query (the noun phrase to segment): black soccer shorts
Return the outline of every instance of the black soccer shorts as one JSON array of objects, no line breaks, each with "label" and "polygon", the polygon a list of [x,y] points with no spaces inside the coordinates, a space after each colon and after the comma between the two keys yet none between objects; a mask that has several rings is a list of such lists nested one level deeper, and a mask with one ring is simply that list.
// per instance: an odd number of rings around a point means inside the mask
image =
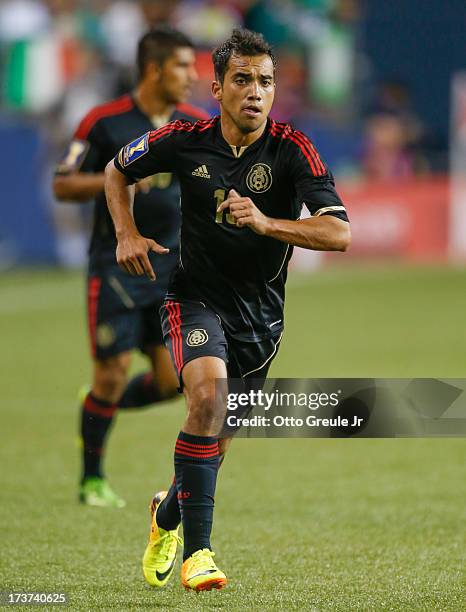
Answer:
[{"label": "black soccer shorts", "polygon": [[219,316],[202,302],[192,300],[183,300],[179,301],[166,299],[160,310],[163,334],[165,344],[169,350],[182,388],[182,369],[190,361],[199,357],[208,356],[218,357],[226,363],[228,378],[238,378],[260,380],[265,380],[270,366],[278,351],[282,333],[278,333],[269,339],[259,341],[245,342],[234,338],[223,329]]},{"label": "black soccer shorts", "polygon": [[115,260],[114,251],[110,257],[100,258],[91,258],[89,266],[87,294],[88,325],[92,356],[98,359],[104,359],[132,349],[144,350],[148,346],[164,345],[159,313],[160,307],[165,297],[169,274],[158,274],[157,281],[153,282],[145,277],[132,276],[120,269]]}]

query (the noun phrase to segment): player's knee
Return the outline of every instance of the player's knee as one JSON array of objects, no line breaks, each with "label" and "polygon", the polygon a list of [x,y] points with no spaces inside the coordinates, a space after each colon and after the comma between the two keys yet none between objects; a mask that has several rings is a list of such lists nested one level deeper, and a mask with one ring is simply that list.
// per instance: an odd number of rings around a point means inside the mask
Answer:
[{"label": "player's knee", "polygon": [[95,363],[94,374],[94,390],[98,392],[99,396],[110,401],[116,401],[121,393],[126,383],[129,365],[129,360],[124,356],[117,356],[107,359],[99,360]]},{"label": "player's knee", "polygon": [[110,384],[119,382],[127,377],[128,365],[123,359],[116,358],[112,358],[111,360],[102,361],[96,369],[99,377]]},{"label": "player's knee", "polygon": [[195,388],[190,390],[188,397],[188,409],[189,417],[195,420],[200,427],[209,429],[223,417],[225,410],[225,405],[216,387],[215,380],[198,384]]}]

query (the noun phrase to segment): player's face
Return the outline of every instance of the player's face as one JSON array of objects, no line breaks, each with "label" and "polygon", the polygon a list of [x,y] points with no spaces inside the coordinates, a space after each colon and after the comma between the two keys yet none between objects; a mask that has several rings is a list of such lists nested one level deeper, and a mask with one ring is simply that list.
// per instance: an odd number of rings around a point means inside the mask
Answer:
[{"label": "player's face", "polygon": [[171,104],[176,104],[184,102],[188,99],[191,94],[193,83],[197,81],[198,77],[195,65],[195,54],[192,48],[186,47],[181,47],[176,49],[173,53],[164,63],[160,73],[160,80],[163,94],[167,102]]},{"label": "player's face", "polygon": [[246,134],[258,130],[266,121],[274,100],[275,87],[273,63],[269,55],[260,55],[256,56],[232,56],[229,61],[223,83],[214,82],[213,89],[213,95],[220,102],[223,113],[228,114],[239,130]]}]

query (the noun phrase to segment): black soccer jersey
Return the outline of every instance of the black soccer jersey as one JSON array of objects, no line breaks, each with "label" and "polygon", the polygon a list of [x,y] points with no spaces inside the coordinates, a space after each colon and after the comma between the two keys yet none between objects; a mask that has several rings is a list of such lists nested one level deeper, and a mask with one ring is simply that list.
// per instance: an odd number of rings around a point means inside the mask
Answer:
[{"label": "black soccer jersey", "polygon": [[194,123],[175,121],[155,131],[150,131],[122,149],[113,163],[132,182],[157,172],[174,172],[180,181],[182,217],[180,261],[168,292],[175,299],[197,299],[209,305],[219,316],[226,331],[242,341],[254,341],[271,337],[283,327],[284,288],[292,247],[278,240],[257,234],[247,227],[237,228],[227,211],[217,215],[217,206],[226,199],[229,190],[233,188],[242,196],[248,196],[263,213],[270,217],[294,220],[299,218],[303,204],[316,216],[330,214],[347,221],[345,209],[335,190],[333,177],[306,136],[289,125],[269,120],[262,136],[248,147],[231,147],[223,137],[219,117]]},{"label": "black soccer jersey", "polygon": [[[154,124],[148,116],[142,112],[131,95],[126,95],[118,99],[94,108],[85,116],[75,133],[64,158],[57,168],[56,174],[67,174],[78,171],[92,173],[103,172],[106,165],[126,143],[146,131],[154,128]],[[173,250],[178,247],[180,223],[180,213],[179,209],[180,191],[178,180],[170,173],[154,173],[151,179],[151,190],[147,193],[138,193],[135,198],[134,213],[136,223],[140,232]],[[103,192],[95,198],[94,220],[90,248],[92,254],[108,253],[114,258],[116,239],[112,222]],[[177,105],[169,120],[188,120],[207,119],[207,113],[188,104]]]}]

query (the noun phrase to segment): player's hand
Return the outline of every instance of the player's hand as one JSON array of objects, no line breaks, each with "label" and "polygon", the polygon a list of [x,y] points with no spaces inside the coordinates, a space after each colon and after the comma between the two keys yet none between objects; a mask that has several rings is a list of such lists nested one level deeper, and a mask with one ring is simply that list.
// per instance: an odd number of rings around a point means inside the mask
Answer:
[{"label": "player's hand", "polygon": [[148,194],[150,192],[152,185],[151,186],[152,178],[153,177],[147,177],[142,179],[135,184],[135,189],[136,193]]},{"label": "player's hand", "polygon": [[270,221],[255,205],[249,197],[242,197],[233,189],[229,191],[227,199],[218,207],[217,212],[228,209],[231,216],[235,219],[237,227],[242,227],[247,226],[256,233],[262,235],[266,234]]},{"label": "player's hand", "polygon": [[141,275],[145,274],[153,281],[157,278],[148,257],[148,251],[153,251],[159,254],[166,254],[170,250],[160,245],[151,239],[145,238],[139,234],[131,234],[123,237],[119,237],[116,252],[117,264],[124,270],[132,275]]}]

